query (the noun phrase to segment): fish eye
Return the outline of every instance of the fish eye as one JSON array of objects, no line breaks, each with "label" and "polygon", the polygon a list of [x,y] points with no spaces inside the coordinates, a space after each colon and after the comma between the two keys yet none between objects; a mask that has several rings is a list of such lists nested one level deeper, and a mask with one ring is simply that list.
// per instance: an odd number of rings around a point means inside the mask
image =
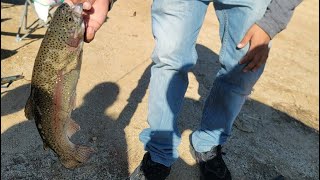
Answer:
[{"label": "fish eye", "polygon": [[72,18],[70,16],[68,20],[70,23],[72,20]]}]

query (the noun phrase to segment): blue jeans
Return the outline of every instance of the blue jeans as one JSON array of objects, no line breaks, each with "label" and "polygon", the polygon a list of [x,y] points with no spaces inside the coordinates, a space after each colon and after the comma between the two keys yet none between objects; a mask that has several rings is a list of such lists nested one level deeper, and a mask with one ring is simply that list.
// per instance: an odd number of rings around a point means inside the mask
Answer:
[{"label": "blue jeans", "polygon": [[[177,127],[177,117],[181,107],[188,84],[188,78],[187,73],[196,63],[198,57],[195,47],[197,38],[205,16],[210,1],[190,0],[154,0],[152,6],[152,29],[156,44],[152,57],[154,64],[151,70],[150,89],[148,109],[148,122],[150,127],[143,130],[140,135],[140,140],[145,146],[145,150],[150,152],[152,160],[167,166],[171,166],[178,158],[178,153],[177,148],[181,140],[181,135]],[[242,72],[244,65],[239,65],[239,61],[248,51],[249,45],[242,49],[235,48],[250,27],[259,19],[263,17],[270,0],[214,0],[214,8],[220,24],[220,35],[222,46],[219,55],[219,60],[221,64],[221,68],[217,74],[210,93],[206,100],[203,112],[200,128],[191,135],[192,145],[197,152],[205,152],[210,151],[212,147],[224,144],[230,135],[233,123],[251,90],[263,71],[263,65],[257,72]]]}]

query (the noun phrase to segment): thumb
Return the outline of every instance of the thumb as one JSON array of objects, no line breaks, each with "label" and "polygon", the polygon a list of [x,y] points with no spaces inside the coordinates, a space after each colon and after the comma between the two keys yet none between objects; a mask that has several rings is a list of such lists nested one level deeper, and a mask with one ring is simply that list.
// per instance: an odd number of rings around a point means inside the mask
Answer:
[{"label": "thumb", "polygon": [[237,46],[237,48],[241,48],[240,49],[246,46],[251,39],[253,35],[252,31],[250,30],[252,29],[250,29],[239,43]]},{"label": "thumb", "polygon": [[95,31],[93,27],[89,26],[86,30],[85,38],[85,42],[89,43],[93,40],[95,35]]}]

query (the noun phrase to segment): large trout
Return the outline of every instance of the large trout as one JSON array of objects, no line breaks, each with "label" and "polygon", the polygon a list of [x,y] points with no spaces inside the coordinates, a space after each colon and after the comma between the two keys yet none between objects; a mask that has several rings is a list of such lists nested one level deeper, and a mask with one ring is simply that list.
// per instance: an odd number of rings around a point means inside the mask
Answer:
[{"label": "large trout", "polygon": [[73,168],[77,167],[89,159],[90,155],[95,151],[92,148],[73,144],[69,139],[74,133],[80,130],[80,126],[71,119],[71,113],[75,106],[76,88],[79,76],[82,59],[82,52],[84,33],[84,25],[82,17],[82,5],[76,5],[72,7],[67,4],[62,4],[57,9],[49,26],[39,49],[34,65],[31,83],[31,92],[25,108],[25,114],[28,119],[34,119],[39,133],[43,141],[44,149],[52,149],[58,156],[61,163],[67,168]]}]

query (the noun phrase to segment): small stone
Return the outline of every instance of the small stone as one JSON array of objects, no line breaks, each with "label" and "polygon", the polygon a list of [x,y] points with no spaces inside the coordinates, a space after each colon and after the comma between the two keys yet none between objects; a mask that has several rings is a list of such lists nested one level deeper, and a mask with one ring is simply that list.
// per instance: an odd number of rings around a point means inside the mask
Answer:
[{"label": "small stone", "polygon": [[92,137],[92,140],[95,141],[97,140],[97,137]]}]

